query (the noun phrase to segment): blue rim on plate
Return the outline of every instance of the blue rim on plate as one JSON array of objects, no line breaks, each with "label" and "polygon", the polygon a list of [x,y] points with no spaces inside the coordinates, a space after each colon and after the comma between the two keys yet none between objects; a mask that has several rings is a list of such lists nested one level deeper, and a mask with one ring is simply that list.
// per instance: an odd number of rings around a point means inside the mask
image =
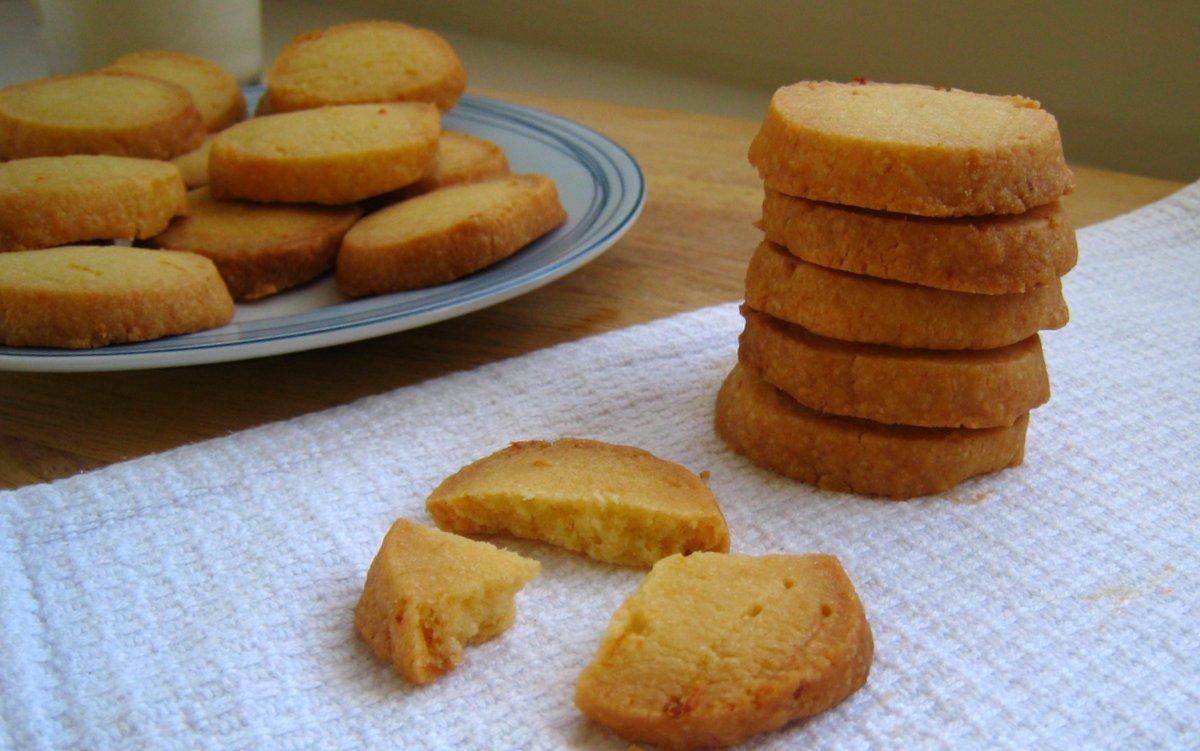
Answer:
[{"label": "blue rim on plate", "polygon": [[[0,347],[0,370],[43,371],[96,371],[170,367],[255,358],[324,347],[394,333],[473,312],[548,284],[599,256],[629,229],[639,214],[645,201],[645,181],[639,165],[624,148],[590,128],[540,110],[469,94],[444,116],[443,127],[477,135],[499,143],[506,150],[513,172],[542,172],[554,178],[569,216],[566,224],[500,263],[452,283],[430,288],[355,300],[338,296],[331,276],[260,302],[240,304],[233,323],[218,329],[138,343],[83,350]],[[246,89],[251,108],[262,92],[261,86]]]}]

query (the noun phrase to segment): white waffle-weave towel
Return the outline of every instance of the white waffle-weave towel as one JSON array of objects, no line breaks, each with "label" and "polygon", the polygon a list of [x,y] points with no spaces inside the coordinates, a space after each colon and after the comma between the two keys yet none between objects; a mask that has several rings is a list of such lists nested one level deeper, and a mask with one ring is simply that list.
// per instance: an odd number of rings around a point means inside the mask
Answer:
[{"label": "white waffle-weave towel", "polygon": [[605,566],[543,545],[502,542],[543,561],[544,573],[520,594],[518,622],[498,639],[468,650],[464,665],[426,688],[412,689],[370,654],[352,630],[352,609],[382,534],[398,515],[428,521],[422,500],[445,474],[518,438],[578,435],[637,445],[697,470],[709,469],[738,553],[827,551],[839,555],[858,588],[873,626],[878,654],[867,686],[832,712],[753,741],[759,748],[1199,748],[1200,742],[1200,192],[1199,183],[1154,206],[1081,232],[1080,264],[1065,282],[1073,322],[1043,338],[1055,396],[1032,416],[1025,466],[969,482],[939,497],[897,504],[819,491],[758,470],[725,448],[711,431],[713,396],[734,360],[740,319],[733,304],[705,309],[401,389],[349,405],[0,496],[0,748],[403,748],[622,749],[627,744],[582,717],[572,705],[573,680],[592,655],[611,612],[639,583],[641,571]]}]

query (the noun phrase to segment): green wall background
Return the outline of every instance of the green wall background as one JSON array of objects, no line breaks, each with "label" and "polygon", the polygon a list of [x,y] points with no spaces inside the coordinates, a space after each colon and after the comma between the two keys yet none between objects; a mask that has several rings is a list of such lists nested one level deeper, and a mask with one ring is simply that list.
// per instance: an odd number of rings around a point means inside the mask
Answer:
[{"label": "green wall background", "polygon": [[1136,2],[932,2],[928,1],[805,3],[770,0],[669,2],[665,0],[566,0],[561,2],[461,0],[442,4],[404,0],[354,0],[338,4],[340,13],[405,19],[416,24],[629,63],[768,92],[777,86],[805,78],[844,80],[857,76],[884,81],[924,82],[992,93],[1020,93],[1040,100],[1060,121],[1069,158],[1076,162],[1183,180],[1200,178],[1200,2],[1191,0]]}]

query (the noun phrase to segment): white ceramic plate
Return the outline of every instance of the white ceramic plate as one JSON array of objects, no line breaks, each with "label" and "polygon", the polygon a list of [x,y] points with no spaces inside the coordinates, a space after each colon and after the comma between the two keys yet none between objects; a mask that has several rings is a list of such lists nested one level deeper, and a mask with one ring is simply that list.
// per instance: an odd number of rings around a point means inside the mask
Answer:
[{"label": "white ceramic plate", "polygon": [[[437,287],[356,300],[341,296],[329,274],[311,283],[261,301],[238,304],[233,322],[221,328],[146,342],[83,350],[0,347],[0,370],[67,372],[160,368],[254,358],[335,345],[401,331],[469,313],[541,287],[588,263],[613,244],[634,222],[644,204],[645,184],[641,170],[631,155],[613,141],[584,126],[538,110],[468,94],[443,119],[444,127],[489,139],[504,148],[513,172],[540,172],[553,178],[569,217],[566,224],[507,259],[474,275]],[[251,109],[262,91],[258,87],[246,90]]]}]

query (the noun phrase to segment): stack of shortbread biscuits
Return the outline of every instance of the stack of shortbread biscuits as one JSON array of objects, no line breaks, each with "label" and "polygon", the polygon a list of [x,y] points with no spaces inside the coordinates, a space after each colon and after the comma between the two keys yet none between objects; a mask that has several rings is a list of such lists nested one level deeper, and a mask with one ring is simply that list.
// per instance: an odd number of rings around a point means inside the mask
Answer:
[{"label": "stack of shortbread biscuits", "polygon": [[1020,464],[1023,459],[1028,413],[1050,397],[1038,330],[1062,328],[1069,318],[1059,278],[1076,264],[1077,249],[1073,229],[1057,200],[1073,187],[1055,119],[1031,100],[912,85],[804,82],[778,89],[748,155],[766,183],[761,226],[766,236],[748,264],[739,362],[719,390],[715,428],[727,443],[758,465],[825,488],[901,498],[942,492],[968,477]]}]

